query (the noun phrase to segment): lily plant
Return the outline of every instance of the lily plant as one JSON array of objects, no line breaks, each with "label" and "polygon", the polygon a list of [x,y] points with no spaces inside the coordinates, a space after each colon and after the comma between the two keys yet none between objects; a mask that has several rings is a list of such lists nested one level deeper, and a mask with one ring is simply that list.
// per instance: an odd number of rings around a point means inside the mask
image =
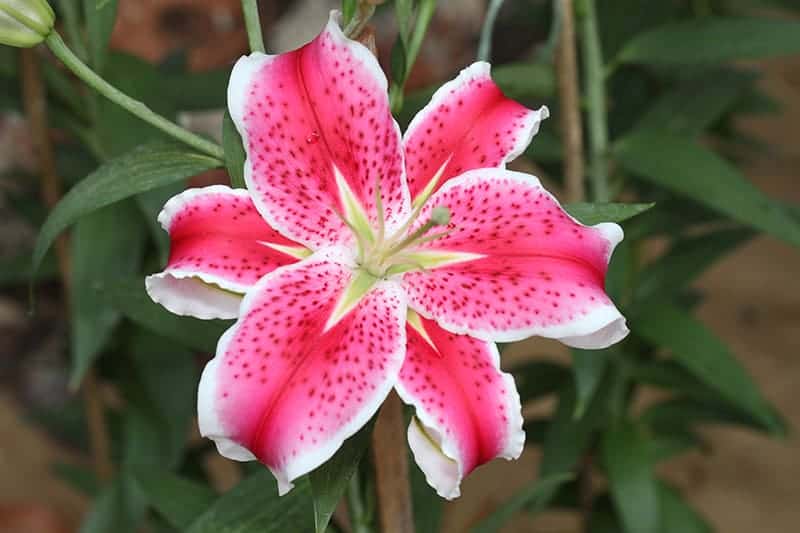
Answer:
[{"label": "lily plant", "polygon": [[520,399],[511,375],[501,370],[496,342],[518,341],[538,334],[578,348],[605,348],[628,334],[624,318],[603,290],[608,261],[623,232],[617,224],[583,225],[568,215],[533,175],[507,170],[504,165],[524,151],[549,111],[529,109],[505,97],[492,80],[488,63],[476,62],[438,90],[402,135],[390,111],[386,78],[371,51],[343,35],[335,12],[321,33],[302,48],[275,56],[256,52],[237,61],[228,88],[228,109],[244,143],[246,190],[217,186],[187,190],[168,201],[158,219],[171,238],[171,253],[165,270],[146,278],[150,297],[176,314],[237,320],[219,341],[215,356],[202,372],[198,402],[200,433],[215,441],[220,454],[235,460],[259,460],[275,474],[281,495],[292,489],[292,481],[328,461],[345,441],[371,419],[392,389],[416,412],[408,428],[408,443],[429,484],[445,499],[459,496],[461,480],[477,467],[497,457],[517,459],[525,444]]}]

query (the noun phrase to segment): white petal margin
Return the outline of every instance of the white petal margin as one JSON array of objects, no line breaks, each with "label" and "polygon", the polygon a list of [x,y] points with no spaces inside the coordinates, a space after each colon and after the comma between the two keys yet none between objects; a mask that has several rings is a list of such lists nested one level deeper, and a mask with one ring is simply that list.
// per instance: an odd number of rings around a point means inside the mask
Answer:
[{"label": "white petal margin", "polygon": [[[482,343],[488,347],[491,368],[500,375],[505,392],[503,398],[507,420],[504,425],[501,420],[495,422],[504,426],[504,438],[500,447],[491,457],[472,458],[472,464],[467,465],[464,450],[459,444],[459,436],[451,429],[447,430],[447,419],[443,423],[439,421],[439,416],[426,407],[426,402],[420,400],[402,376],[394,387],[403,402],[415,407],[415,415],[408,426],[407,437],[416,463],[424,473],[427,483],[434,488],[439,496],[449,500],[459,497],[461,493],[460,486],[464,477],[477,467],[495,458],[503,458],[509,460],[517,459],[523,451],[525,440],[521,402],[513,377],[500,369],[499,353],[495,343]],[[486,413],[481,413],[476,417],[473,412],[468,417],[475,421],[485,420]],[[459,402],[459,399],[449,399],[466,409],[471,409],[467,401]],[[473,383],[456,383],[462,392],[467,390]],[[424,341],[438,351],[426,334],[420,333]],[[457,381],[458,372],[454,371],[451,375]],[[413,327],[419,332],[418,327]]]},{"label": "white petal margin", "polygon": [[232,287],[226,281],[204,273],[170,270],[148,276],[145,280],[145,288],[151,299],[174,314],[202,319],[231,319],[237,317],[244,290]]}]

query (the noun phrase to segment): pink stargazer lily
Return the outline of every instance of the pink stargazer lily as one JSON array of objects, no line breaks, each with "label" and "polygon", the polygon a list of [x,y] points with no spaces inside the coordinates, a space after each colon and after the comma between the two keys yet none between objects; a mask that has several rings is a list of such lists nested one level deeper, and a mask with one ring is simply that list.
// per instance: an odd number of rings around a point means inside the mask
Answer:
[{"label": "pink stargazer lily", "polygon": [[146,279],[149,296],[174,313],[204,318],[238,318],[219,341],[215,358],[208,363],[200,381],[198,407],[201,433],[215,441],[221,455],[238,460],[260,460],[275,474],[281,494],[289,490],[295,479],[319,466],[374,415],[392,387],[417,413],[408,430],[409,444],[429,483],[446,499],[459,496],[462,477],[494,457],[518,458],[524,445],[520,399],[511,376],[501,371],[495,341],[511,342],[539,334],[580,348],[604,348],[628,334],[624,319],[603,291],[609,257],[623,233],[617,224],[582,225],[570,217],[532,175],[506,170],[504,165],[523,151],[548,113],[545,106],[534,112],[505,97],[491,79],[488,63],[476,62],[439,89],[402,136],[390,113],[386,78],[374,56],[362,45],[343,36],[334,14],[320,35],[302,48],[279,55],[252,54],[237,61],[228,90],[229,111],[246,147],[246,191],[217,186],[189,190],[169,200],[158,219],[171,237],[171,254],[165,270]]}]

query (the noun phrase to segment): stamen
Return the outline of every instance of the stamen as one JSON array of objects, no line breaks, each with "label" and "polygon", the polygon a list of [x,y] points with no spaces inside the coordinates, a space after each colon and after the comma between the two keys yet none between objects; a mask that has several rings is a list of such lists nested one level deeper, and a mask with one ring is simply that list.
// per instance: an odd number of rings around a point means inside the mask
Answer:
[{"label": "stamen", "polygon": [[448,224],[451,216],[450,211],[447,207],[442,206],[438,206],[431,211],[431,218],[411,235],[402,240],[401,242],[390,247],[388,251],[382,255],[385,258],[391,256],[396,252],[411,245],[429,241],[444,235],[446,233],[441,233],[436,236],[423,237],[431,228],[438,226],[443,226]]},{"label": "stamen", "polygon": [[367,248],[366,242],[365,242],[363,237],[356,229],[339,210],[332,206],[331,209],[342,221],[352,232],[356,238],[358,247],[358,255],[357,260],[358,264],[363,263],[365,256]]}]

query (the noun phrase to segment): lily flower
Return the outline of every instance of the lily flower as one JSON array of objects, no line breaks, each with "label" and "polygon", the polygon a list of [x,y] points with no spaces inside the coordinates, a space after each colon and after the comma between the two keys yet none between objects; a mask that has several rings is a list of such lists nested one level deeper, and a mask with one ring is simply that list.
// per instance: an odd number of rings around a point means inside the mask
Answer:
[{"label": "lily flower", "polygon": [[237,460],[259,460],[275,474],[281,495],[291,489],[292,481],[325,463],[348,438],[372,418],[392,388],[417,412],[407,431],[410,446],[430,485],[444,498],[458,497],[462,478],[494,457],[518,458],[524,445],[520,399],[512,377],[501,370],[495,341],[511,342],[539,334],[580,348],[604,348],[626,336],[625,320],[603,290],[608,261],[623,232],[616,224],[583,225],[571,218],[533,176],[505,169],[505,164],[526,149],[548,109],[530,110],[504,96],[492,80],[488,63],[476,62],[440,88],[402,136],[389,108],[386,77],[366,47],[343,36],[335,12],[320,35],[300,49],[277,55],[254,53],[236,62],[228,89],[229,111],[246,147],[246,191],[219,186],[189,190],[169,200],[158,218],[171,237],[171,254],[165,270],[146,279],[150,296],[172,312],[202,318],[238,318],[221,339],[201,378],[198,401],[200,433],[214,440],[221,455]]}]

